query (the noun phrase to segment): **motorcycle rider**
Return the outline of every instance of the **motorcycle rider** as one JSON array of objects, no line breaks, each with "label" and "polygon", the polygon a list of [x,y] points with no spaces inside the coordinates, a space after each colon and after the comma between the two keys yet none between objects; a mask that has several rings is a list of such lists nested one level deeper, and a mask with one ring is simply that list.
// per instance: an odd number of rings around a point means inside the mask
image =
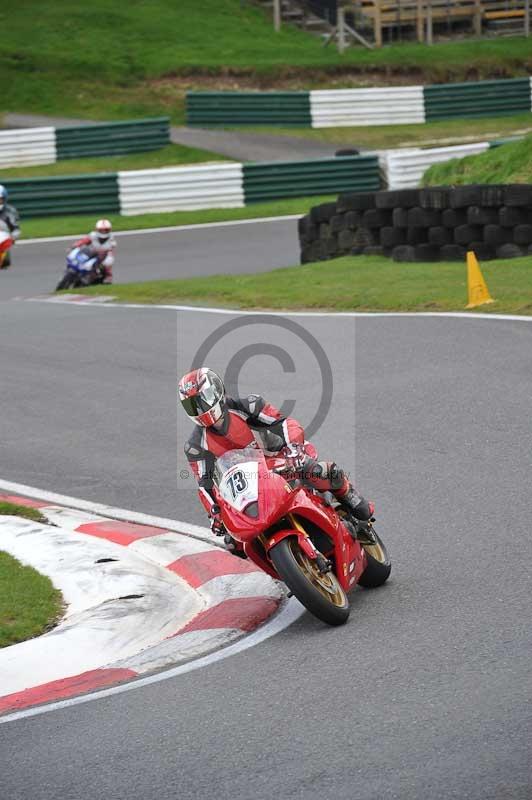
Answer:
[{"label": "motorcycle rider", "polygon": [[114,254],[116,246],[116,241],[112,235],[112,223],[107,219],[100,219],[96,223],[92,232],[75,242],[74,247],[89,246],[94,253],[98,255],[104,275],[104,283],[112,283],[113,276],[112,271],[114,260]]},{"label": "motorcycle rider", "polygon": [[[226,395],[222,379],[211,369],[202,367],[184,375],[179,382],[178,390],[181,403],[185,412],[197,426],[183,448],[191,469],[199,484],[199,497],[211,520],[211,531],[221,536],[225,531],[213,491],[213,475],[216,459],[228,450],[259,446],[266,454],[281,454],[288,457],[304,480],[320,492],[331,492],[350,516],[360,523],[360,532],[365,531],[374,511],[374,505],[359,495],[340,468],[333,462],[319,462],[304,453],[304,430],[295,419],[283,416],[281,412],[258,395],[250,395],[246,398],[232,398]],[[225,541],[229,549],[240,550],[241,546],[226,534]],[[351,535],[356,535],[357,527],[350,525]]]},{"label": "motorcycle rider", "polygon": [[[7,203],[8,196],[8,192],[5,186],[0,185],[0,223],[4,223],[5,226],[13,239],[17,240],[20,235],[19,213],[15,207]],[[2,266],[6,269],[11,263],[11,259],[9,251],[4,258]]]}]

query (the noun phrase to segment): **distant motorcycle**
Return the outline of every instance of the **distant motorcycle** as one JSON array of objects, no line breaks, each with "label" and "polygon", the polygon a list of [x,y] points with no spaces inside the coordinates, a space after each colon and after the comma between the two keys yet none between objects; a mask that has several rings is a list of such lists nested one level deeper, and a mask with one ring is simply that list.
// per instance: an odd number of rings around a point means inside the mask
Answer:
[{"label": "distant motorcycle", "polygon": [[72,288],[83,287],[102,283],[104,279],[104,273],[99,255],[89,246],[75,246],[68,254],[66,260],[66,269],[62,278],[56,287],[56,291],[59,291]]},{"label": "distant motorcycle", "polygon": [[0,220],[0,269],[7,269],[10,265],[10,261],[9,252],[15,241],[12,237],[6,225]]}]

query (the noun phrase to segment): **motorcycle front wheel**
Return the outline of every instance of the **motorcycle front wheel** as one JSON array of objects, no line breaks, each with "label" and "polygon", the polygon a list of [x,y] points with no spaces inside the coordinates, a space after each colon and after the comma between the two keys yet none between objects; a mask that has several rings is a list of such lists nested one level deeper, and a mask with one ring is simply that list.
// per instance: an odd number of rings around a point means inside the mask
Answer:
[{"label": "motorcycle front wheel", "polygon": [[383,584],[388,578],[391,572],[391,560],[383,542],[374,530],[375,543],[371,544],[362,543],[367,559],[367,564],[366,568],[359,579],[358,584],[365,588],[375,588]]},{"label": "motorcycle front wheel", "polygon": [[60,281],[57,286],[56,291],[66,290],[72,287],[75,281],[75,276],[71,272],[67,272]]},{"label": "motorcycle front wheel", "polygon": [[303,552],[295,536],[289,536],[273,547],[269,554],[276,571],[297,599],[315,616],[322,621],[330,625],[336,626],[344,624],[348,619],[350,611],[348,598],[333,572],[321,573],[316,562]]}]

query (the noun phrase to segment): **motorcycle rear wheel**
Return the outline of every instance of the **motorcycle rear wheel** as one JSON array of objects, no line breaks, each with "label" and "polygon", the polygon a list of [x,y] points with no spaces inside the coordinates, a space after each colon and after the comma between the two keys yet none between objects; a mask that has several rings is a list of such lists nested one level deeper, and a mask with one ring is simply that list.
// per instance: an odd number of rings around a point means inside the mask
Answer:
[{"label": "motorcycle rear wheel", "polygon": [[316,617],[327,624],[335,626],[342,625],[347,621],[350,611],[348,598],[333,572],[321,573],[318,568],[317,563],[303,552],[295,536],[290,536],[273,547],[269,554],[275,568],[281,578],[299,601]]},{"label": "motorcycle rear wheel", "polygon": [[367,566],[358,581],[359,585],[365,588],[375,588],[383,584],[388,578],[391,572],[391,560],[383,542],[374,530],[375,544],[362,544],[366,554],[367,560]]}]

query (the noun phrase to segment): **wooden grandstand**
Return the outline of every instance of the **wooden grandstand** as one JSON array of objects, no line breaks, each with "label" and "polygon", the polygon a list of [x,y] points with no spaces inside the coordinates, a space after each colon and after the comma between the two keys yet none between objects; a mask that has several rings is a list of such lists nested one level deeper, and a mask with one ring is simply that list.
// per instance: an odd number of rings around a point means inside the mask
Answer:
[{"label": "wooden grandstand", "polygon": [[[494,24],[519,20],[528,24],[528,3],[521,0],[353,0],[342,4],[347,20],[351,19],[353,28],[362,31],[372,28],[374,41],[377,47],[382,45],[385,33],[391,38],[401,38],[409,29],[414,32],[418,41],[432,43],[434,32],[452,34],[459,26],[463,28],[465,23],[470,25],[471,32],[480,37],[484,30]],[[527,24],[525,24],[525,36],[529,33]]]},{"label": "wooden grandstand", "polygon": [[414,39],[431,44],[435,36],[451,37],[470,33],[477,37],[501,33],[530,35],[530,0],[254,0],[272,9],[276,30],[284,22],[291,22],[324,37],[327,42],[336,40],[341,51],[346,47],[350,39],[355,39],[368,47],[381,46],[386,42],[407,39]]}]

